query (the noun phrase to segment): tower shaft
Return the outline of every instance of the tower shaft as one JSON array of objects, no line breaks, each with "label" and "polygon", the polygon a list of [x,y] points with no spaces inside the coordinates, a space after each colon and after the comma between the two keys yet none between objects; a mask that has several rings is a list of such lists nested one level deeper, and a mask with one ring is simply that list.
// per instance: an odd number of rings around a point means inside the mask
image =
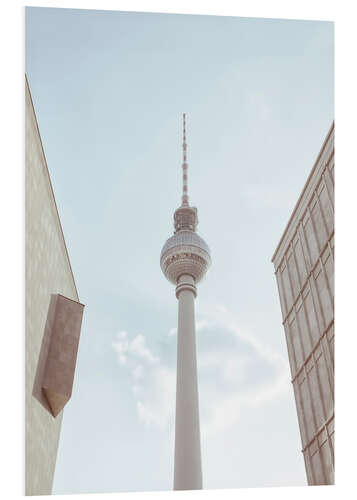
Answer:
[{"label": "tower shaft", "polygon": [[198,393],[195,324],[194,300],[196,295],[195,279],[188,275],[183,275],[178,280],[176,291],[178,301],[177,370],[176,399],[175,444],[174,490],[187,490],[202,489],[202,476]]},{"label": "tower shaft", "polygon": [[205,241],[195,232],[198,221],[196,208],[189,205],[187,187],[187,168],[186,115],[183,114],[183,184],[182,205],[174,212],[174,235],[167,240],[162,249],[160,259],[160,266],[165,276],[171,283],[176,285],[176,296],[178,300],[177,370],[176,397],[175,448],[174,473],[174,490],[193,490],[202,489],[202,476],[199,413],[196,349],[194,301],[196,296],[196,286],[204,277],[211,263],[210,250]]}]

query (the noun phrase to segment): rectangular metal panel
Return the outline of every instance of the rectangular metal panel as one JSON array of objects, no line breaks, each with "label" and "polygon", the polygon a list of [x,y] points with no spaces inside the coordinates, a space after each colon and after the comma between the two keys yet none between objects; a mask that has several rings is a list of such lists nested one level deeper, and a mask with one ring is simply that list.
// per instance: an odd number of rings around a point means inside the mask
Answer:
[{"label": "rectangular metal panel", "polygon": [[57,416],[71,397],[76,363],[78,346],[79,340],[84,306],[78,302],[65,297],[59,294],[54,294],[51,298],[42,344],[39,359],[35,380],[33,394],[46,409],[55,417]]}]

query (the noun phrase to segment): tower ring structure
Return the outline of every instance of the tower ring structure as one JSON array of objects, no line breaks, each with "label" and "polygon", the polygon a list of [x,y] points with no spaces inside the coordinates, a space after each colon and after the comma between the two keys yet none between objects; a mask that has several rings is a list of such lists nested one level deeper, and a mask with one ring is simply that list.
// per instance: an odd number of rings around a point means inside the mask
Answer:
[{"label": "tower ring structure", "polygon": [[161,268],[166,278],[172,283],[176,285],[179,279],[182,275],[188,275],[192,276],[196,284],[204,277],[211,262],[209,247],[203,239],[196,233],[190,230],[181,230],[168,239],[164,245],[161,253],[160,260]]}]

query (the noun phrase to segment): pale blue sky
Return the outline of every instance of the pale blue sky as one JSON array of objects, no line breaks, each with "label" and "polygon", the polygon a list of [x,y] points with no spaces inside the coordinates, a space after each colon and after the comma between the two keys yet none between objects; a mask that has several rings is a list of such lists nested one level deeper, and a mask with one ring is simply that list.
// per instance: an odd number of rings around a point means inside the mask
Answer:
[{"label": "pale blue sky", "polygon": [[161,247],[172,232],[172,212],[180,204],[181,176],[182,111],[188,114],[189,199],[199,210],[199,231],[212,249],[212,270],[200,286],[196,303],[203,473],[204,488],[292,485],[305,485],[305,474],[281,317],[271,257],[333,119],[333,23],[297,21],[36,8],[26,8],[26,69],[64,232],[81,301],[86,304],[73,393],[64,415],[54,486],[54,493],[135,491],[172,488],[177,303],[172,285],[165,281],[158,264]]}]

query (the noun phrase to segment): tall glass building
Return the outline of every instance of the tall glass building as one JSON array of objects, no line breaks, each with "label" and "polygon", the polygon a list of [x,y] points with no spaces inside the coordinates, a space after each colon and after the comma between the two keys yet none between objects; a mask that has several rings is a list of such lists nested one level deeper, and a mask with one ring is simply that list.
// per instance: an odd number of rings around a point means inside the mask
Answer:
[{"label": "tall glass building", "polygon": [[272,258],[275,269],[292,378],[308,484],[313,485],[334,484],[334,478],[334,123],[332,125]]}]

